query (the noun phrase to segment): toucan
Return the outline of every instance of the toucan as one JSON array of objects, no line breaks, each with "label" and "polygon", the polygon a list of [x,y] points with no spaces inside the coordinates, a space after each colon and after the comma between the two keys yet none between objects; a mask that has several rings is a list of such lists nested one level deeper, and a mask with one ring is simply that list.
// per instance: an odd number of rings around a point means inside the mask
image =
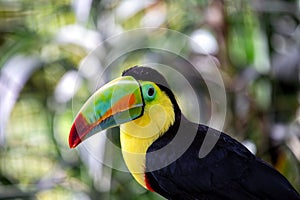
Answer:
[{"label": "toucan", "polygon": [[[76,117],[70,131],[69,140],[70,147],[74,148],[84,140],[99,132],[120,125],[120,141],[123,158],[130,172],[138,183],[148,190],[155,192],[168,199],[177,200],[300,200],[300,196],[286,178],[269,164],[254,155],[242,144],[228,135],[205,125],[192,122],[184,116],[165,78],[155,69],[142,66],[135,66],[124,71],[120,77],[106,84],[95,92],[82,107]],[[203,146],[212,146],[205,156],[198,154]],[[210,139],[206,140],[208,135]]]}]

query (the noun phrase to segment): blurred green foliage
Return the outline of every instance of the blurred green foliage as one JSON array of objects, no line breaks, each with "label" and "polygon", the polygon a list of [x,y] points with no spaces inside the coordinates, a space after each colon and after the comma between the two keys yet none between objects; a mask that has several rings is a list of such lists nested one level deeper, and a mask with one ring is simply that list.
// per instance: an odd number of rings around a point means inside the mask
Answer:
[{"label": "blurred green foliage", "polygon": [[[86,56],[99,44],[109,38],[128,30],[147,27],[171,29],[190,36],[195,30],[206,30],[217,41],[218,49],[210,55],[219,63],[227,93],[228,108],[224,130],[241,141],[249,141],[256,146],[258,155],[272,164],[287,177],[299,191],[300,185],[300,146],[299,135],[300,105],[299,96],[300,92],[299,47],[300,42],[299,9],[299,1],[294,0],[258,1],[250,2],[242,0],[230,1],[214,0],[172,1],[168,0],[144,1],[124,0],[120,1],[94,0],[89,1],[79,0],[75,1],[41,0],[34,1],[22,0],[0,0],[0,109],[1,118],[0,141],[0,199],[137,199],[142,200],[163,199],[157,195],[146,191],[134,181],[130,174],[104,166],[90,158],[82,151],[70,150],[67,143],[69,130],[74,116],[83,103],[101,81],[105,82],[118,75],[124,69],[141,63],[145,60],[160,63],[171,63],[188,68],[188,64],[177,61],[176,55],[160,56],[161,52],[153,50],[142,50],[123,55],[105,63],[112,63],[108,75],[99,80],[96,74],[105,67],[104,60],[110,50],[120,48],[117,44],[104,44],[98,57],[100,61],[97,66],[90,65],[90,71],[82,71],[79,67]],[[153,35],[153,39],[148,41],[139,41],[149,45],[162,43],[175,46],[192,60],[202,59],[202,55],[194,51],[186,44],[174,37],[165,37],[162,42]],[[114,154],[108,149],[107,157],[112,156],[112,160],[120,166],[124,164],[120,155]],[[113,143],[118,143],[118,130],[114,130],[107,135]]]}]

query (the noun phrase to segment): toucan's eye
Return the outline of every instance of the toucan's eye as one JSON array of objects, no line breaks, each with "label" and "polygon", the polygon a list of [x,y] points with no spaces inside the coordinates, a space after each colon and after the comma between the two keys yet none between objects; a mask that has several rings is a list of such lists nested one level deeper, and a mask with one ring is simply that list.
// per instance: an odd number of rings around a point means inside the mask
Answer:
[{"label": "toucan's eye", "polygon": [[145,99],[145,100],[150,101],[154,99],[156,95],[156,91],[153,85],[150,84],[148,85],[149,84],[143,86],[143,95]]},{"label": "toucan's eye", "polygon": [[154,91],[155,92],[153,87],[149,87],[151,88],[148,88],[148,96],[151,97],[154,95]]}]

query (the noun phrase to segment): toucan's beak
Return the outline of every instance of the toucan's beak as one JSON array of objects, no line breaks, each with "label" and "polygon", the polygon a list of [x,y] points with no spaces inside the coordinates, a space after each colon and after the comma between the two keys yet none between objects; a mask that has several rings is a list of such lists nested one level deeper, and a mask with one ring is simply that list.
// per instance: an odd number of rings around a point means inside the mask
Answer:
[{"label": "toucan's beak", "polygon": [[71,148],[74,148],[84,140],[89,137],[98,132],[121,124],[135,119],[139,117],[143,114],[143,108],[144,106],[139,83],[133,77],[129,76],[125,76],[116,79],[108,83],[95,92],[87,101],[81,109],[77,115],[71,129],[69,137],[69,144]]}]

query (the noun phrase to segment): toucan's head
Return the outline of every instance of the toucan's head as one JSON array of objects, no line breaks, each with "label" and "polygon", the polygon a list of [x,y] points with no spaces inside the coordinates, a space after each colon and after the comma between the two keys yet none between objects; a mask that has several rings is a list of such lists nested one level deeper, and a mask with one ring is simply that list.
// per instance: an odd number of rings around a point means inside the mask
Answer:
[{"label": "toucan's head", "polygon": [[173,94],[169,88],[168,83],[162,75],[153,69],[146,67],[133,67],[123,72],[122,76],[106,84],[95,92],[86,102],[77,115],[71,129],[69,137],[69,144],[72,149],[89,137],[98,132],[115,126],[121,125],[125,129],[125,131],[138,137],[145,138],[155,135],[163,134],[175,121],[175,112],[180,111]]}]

